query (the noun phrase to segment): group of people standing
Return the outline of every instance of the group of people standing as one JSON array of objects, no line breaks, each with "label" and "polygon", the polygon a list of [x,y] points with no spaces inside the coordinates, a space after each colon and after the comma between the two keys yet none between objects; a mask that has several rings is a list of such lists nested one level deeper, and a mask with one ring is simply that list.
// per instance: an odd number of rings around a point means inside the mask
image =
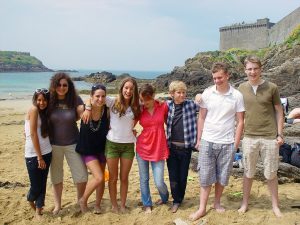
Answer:
[{"label": "group of people standing", "polygon": [[[108,186],[113,212],[125,212],[128,187],[128,178],[135,154],[138,164],[140,181],[141,199],[146,213],[151,213],[153,204],[150,192],[149,181],[150,174],[149,167],[151,165],[154,181],[160,197],[154,204],[159,205],[167,203],[169,199],[169,192],[164,180],[164,168],[167,161],[171,193],[173,200],[171,211],[175,214],[185,197],[188,173],[192,150],[196,148],[199,152],[200,205],[198,210],[189,216],[191,220],[196,220],[205,215],[208,198],[212,185],[215,184],[215,195],[214,208],[219,212],[225,211],[220,201],[224,188],[228,183],[234,156],[244,131],[243,148],[244,174],[243,201],[239,212],[247,212],[250,192],[258,155],[262,156],[266,177],[271,195],[273,210],[276,216],[281,216],[278,204],[278,186],[277,177],[279,146],[283,143],[283,115],[277,86],[261,78],[261,63],[256,56],[248,56],[245,61],[245,71],[248,77],[248,81],[240,85],[239,90],[234,89],[229,83],[229,75],[228,66],[224,63],[215,63],[212,68],[212,76],[215,84],[204,91],[201,98],[198,94],[194,100],[186,99],[187,87],[183,81],[172,81],[168,87],[171,99],[163,102],[155,99],[155,88],[150,84],[143,84],[139,89],[135,80],[129,77],[121,81],[118,95],[114,97],[106,96],[106,87],[100,83],[92,86],[90,98],[85,104],[76,93],[73,82],[66,73],[57,73],[52,77],[49,89],[36,89],[33,98],[33,104],[26,116],[25,127],[26,134],[25,157],[31,185],[27,198],[37,217],[41,215],[44,204],[48,171],[50,170],[54,196],[54,214],[58,214],[62,207],[63,175],[63,162],[65,157],[70,168],[73,180],[77,188],[77,200],[82,212],[88,211],[88,197],[96,190],[95,214],[101,212],[100,205],[104,190],[104,172],[107,163],[109,174]],[[137,122],[143,127],[137,138],[134,128]],[[117,187],[118,177],[120,182],[120,206],[117,200]],[[76,121],[81,118],[80,131],[78,130]],[[88,181],[87,167],[93,177]],[[199,118],[196,114],[200,108]]]}]

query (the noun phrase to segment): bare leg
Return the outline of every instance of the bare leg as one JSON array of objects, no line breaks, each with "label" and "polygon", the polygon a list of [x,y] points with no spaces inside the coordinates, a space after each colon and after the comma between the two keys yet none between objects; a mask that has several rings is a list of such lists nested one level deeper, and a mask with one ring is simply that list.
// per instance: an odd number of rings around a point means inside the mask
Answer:
[{"label": "bare leg", "polygon": [[215,185],[215,195],[214,206],[215,210],[219,213],[225,212],[225,208],[221,206],[220,199],[221,201],[221,197],[224,189],[224,186],[221,185],[221,184],[217,182]]},{"label": "bare leg", "polygon": [[102,170],[101,169],[100,164],[98,160],[94,160],[90,161],[86,164],[88,168],[91,172],[93,176],[93,179],[90,180],[86,186],[83,196],[80,198],[79,202],[81,210],[83,213],[87,211],[88,210],[87,203],[88,199],[93,192],[100,184],[104,182],[104,175]]},{"label": "bare leg", "polygon": [[126,203],[128,188],[128,178],[129,174],[133,161],[132,159],[121,158],[120,173],[120,180],[121,182],[120,187],[121,205],[121,212],[125,212],[126,208]]},{"label": "bare leg", "polygon": [[204,216],[205,216],[206,212],[206,207],[207,203],[211,188],[211,186],[207,186],[205,187],[201,187],[200,196],[200,202],[199,209],[195,212],[193,213],[189,216],[190,220],[194,221],[199,219]]},{"label": "bare leg", "polygon": [[61,202],[63,186],[63,185],[62,181],[61,183],[55,184],[53,184],[53,188],[54,200],[55,208],[54,206],[53,213],[54,215],[58,214],[61,209]]},{"label": "bare leg", "polygon": [[[97,186],[96,191],[96,200],[94,209],[94,213],[99,214],[101,211],[101,206],[100,208],[101,201],[103,197],[105,186],[105,181],[103,178],[103,182],[102,182]],[[101,170],[103,174],[104,177],[106,163],[100,163]]]},{"label": "bare leg", "polygon": [[34,202],[30,201],[28,201],[31,208],[35,211],[36,211],[36,207]]},{"label": "bare leg", "polygon": [[243,213],[245,213],[247,211],[248,207],[249,199],[252,185],[253,181],[253,179],[252,178],[248,178],[245,176],[244,175],[243,182],[243,198],[241,206],[239,210],[238,211],[238,212]]},{"label": "bare leg", "polygon": [[111,199],[112,209],[114,212],[118,212],[119,211],[117,201],[117,186],[118,174],[118,170],[119,158],[109,158],[108,160],[107,158],[107,162],[109,173],[109,182],[108,182],[110,198]]},{"label": "bare leg", "polygon": [[277,177],[271,180],[267,180],[268,188],[270,192],[271,196],[272,204],[273,211],[276,216],[278,217],[282,217],[282,214],[279,208],[278,193],[278,181]]},{"label": "bare leg", "polygon": [[86,187],[87,182],[81,182],[83,183],[78,183],[76,184],[77,192],[77,201],[79,204],[79,202],[83,195]]}]

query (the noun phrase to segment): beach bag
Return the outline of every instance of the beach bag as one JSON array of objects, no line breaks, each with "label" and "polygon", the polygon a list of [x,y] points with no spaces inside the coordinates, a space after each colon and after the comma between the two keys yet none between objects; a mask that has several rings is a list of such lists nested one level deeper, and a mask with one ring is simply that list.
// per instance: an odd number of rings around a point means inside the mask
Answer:
[{"label": "beach bag", "polygon": [[291,163],[292,165],[297,167],[300,168],[300,143],[294,143],[294,145],[291,157]]},{"label": "beach bag", "polygon": [[290,165],[291,161],[292,149],[291,145],[290,145],[286,143],[284,143],[284,144],[280,146],[279,151],[279,155],[283,157],[282,160],[282,162],[289,163]]}]

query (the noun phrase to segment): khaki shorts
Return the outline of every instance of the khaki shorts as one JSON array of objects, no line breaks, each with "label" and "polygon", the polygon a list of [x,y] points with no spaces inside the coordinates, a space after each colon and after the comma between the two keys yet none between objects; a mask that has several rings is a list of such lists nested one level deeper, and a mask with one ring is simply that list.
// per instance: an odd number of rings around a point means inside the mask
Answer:
[{"label": "khaki shorts", "polygon": [[79,154],[75,151],[76,144],[72,145],[64,146],[60,146],[52,145],[52,159],[50,169],[51,180],[52,184],[56,184],[64,182],[63,181],[64,170],[63,169],[64,161],[64,157],[66,157],[67,162],[70,168],[72,176],[74,183],[80,183],[87,182],[88,178],[87,170],[85,165]]},{"label": "khaki shorts", "polygon": [[264,175],[266,179],[271,180],[277,176],[277,172],[279,164],[279,146],[275,139],[268,139],[261,137],[244,137],[242,144],[243,153],[244,173],[247,178],[253,178],[255,174],[256,170],[256,164],[260,155],[263,163],[264,169]]},{"label": "khaki shorts", "polygon": [[133,159],[135,155],[134,150],[134,143],[120,143],[112,142],[108,140],[106,140],[105,153],[105,155],[107,159],[112,158],[120,158]]}]

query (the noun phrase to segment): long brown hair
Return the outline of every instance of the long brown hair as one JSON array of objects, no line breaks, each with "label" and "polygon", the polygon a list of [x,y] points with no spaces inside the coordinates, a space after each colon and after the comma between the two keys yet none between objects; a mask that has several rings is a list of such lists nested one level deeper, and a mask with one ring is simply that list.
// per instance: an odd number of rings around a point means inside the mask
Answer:
[{"label": "long brown hair", "polygon": [[130,101],[129,105],[133,112],[135,120],[136,119],[139,117],[140,113],[139,100],[137,83],[136,80],[131,77],[127,77],[122,80],[121,84],[119,89],[118,96],[112,108],[112,109],[114,112],[118,112],[120,117],[125,115],[126,109],[126,103],[122,92],[123,90],[123,88],[126,82],[131,82],[133,85],[133,95]]},{"label": "long brown hair", "polygon": [[[42,110],[38,107],[37,106],[37,99],[39,95],[43,95],[43,96],[47,102],[47,103],[49,106],[49,102],[50,96],[49,92],[45,93],[46,92],[39,92],[35,91],[33,96],[32,101],[33,105],[36,106],[38,109],[39,116],[41,120],[41,135],[44,139],[45,138],[48,136],[49,136],[49,131],[48,114],[48,106],[44,109]],[[46,90],[45,88],[44,90]]]},{"label": "long brown hair", "polygon": [[65,79],[68,83],[68,91],[66,94],[65,99],[65,103],[69,109],[74,109],[76,108],[77,96],[78,96],[76,92],[74,84],[70,77],[67,73],[62,72],[58,72],[51,77],[49,90],[50,92],[49,112],[51,115],[51,113],[56,107],[58,103],[58,96],[56,90],[60,82],[60,80]]}]

